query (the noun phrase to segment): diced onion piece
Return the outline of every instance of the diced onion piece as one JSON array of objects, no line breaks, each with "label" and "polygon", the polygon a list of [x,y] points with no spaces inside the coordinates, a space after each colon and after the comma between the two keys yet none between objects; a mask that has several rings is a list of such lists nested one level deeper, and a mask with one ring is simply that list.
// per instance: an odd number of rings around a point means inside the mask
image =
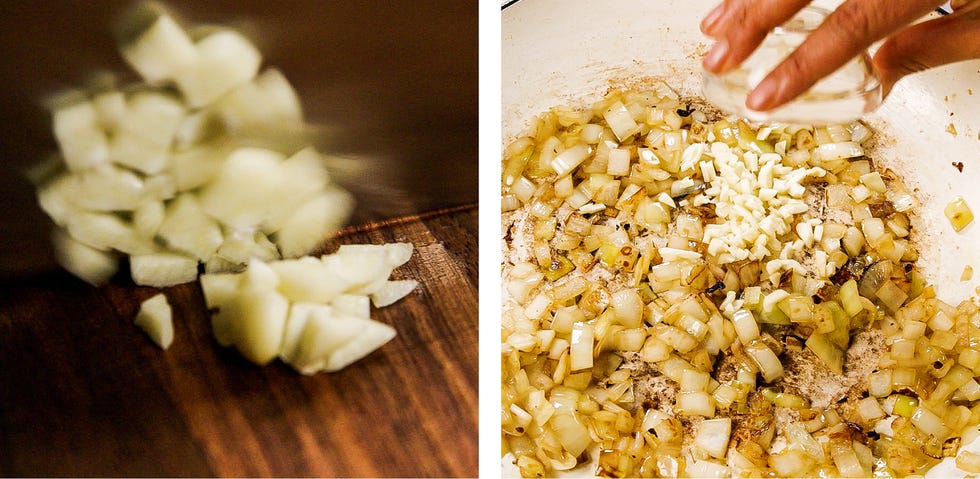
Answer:
[{"label": "diced onion piece", "polygon": [[627,108],[622,102],[616,101],[603,112],[603,117],[618,139],[621,141],[637,132],[639,127]]},{"label": "diced onion piece", "polygon": [[831,456],[835,465],[842,476],[843,477],[852,477],[859,478],[868,476],[870,471],[865,471],[859,460],[850,440],[832,440],[830,447]]},{"label": "diced onion piece", "polygon": [[70,195],[72,202],[77,206],[87,210],[103,212],[122,211],[133,211],[147,194],[145,182],[135,174],[129,171],[111,166],[97,168],[67,175],[66,194]]},{"label": "diced onion piece", "polygon": [[163,287],[190,282],[197,278],[198,268],[198,259],[178,254],[161,252],[142,255],[134,255],[129,258],[131,277],[136,284],[148,286]]},{"label": "diced onion piece", "polygon": [[70,171],[79,171],[105,164],[108,159],[108,141],[104,133],[99,126],[97,112],[90,101],[78,101],[74,103],[57,107],[53,113],[53,129],[66,165]]},{"label": "diced onion piece", "polygon": [[971,379],[957,390],[958,394],[963,396],[966,400],[970,401],[974,401],[980,398],[980,384],[976,380],[971,378]]},{"label": "diced onion piece", "polygon": [[972,370],[966,368],[959,364],[955,364],[936,385],[929,397],[929,401],[936,403],[942,402],[950,396],[955,391],[973,379],[974,375]]},{"label": "diced onion piece", "polygon": [[880,174],[875,171],[860,176],[860,182],[876,193],[886,193],[887,188]]},{"label": "diced onion piece", "polygon": [[827,162],[836,160],[864,156],[864,149],[859,145],[853,142],[846,141],[835,143],[826,143],[819,146],[812,152],[814,160],[821,162]]},{"label": "diced onion piece", "polygon": [[143,202],[137,206],[133,213],[133,226],[135,234],[145,237],[152,237],[156,235],[165,217],[165,207],[163,201],[154,200]]},{"label": "diced onion piece", "polygon": [[[131,66],[150,84],[159,84],[173,78],[174,74],[192,66],[198,61],[198,54],[193,42],[187,34],[169,14],[163,14],[156,17],[149,26],[130,42],[122,46],[121,51],[122,55]],[[134,12],[138,14],[153,14],[150,12]],[[134,18],[134,22],[139,20]]]},{"label": "diced onion piece", "polygon": [[959,197],[946,205],[944,213],[956,232],[961,231],[973,221],[974,216],[971,210],[963,198]]},{"label": "diced onion piece", "polygon": [[556,412],[552,417],[549,423],[553,428],[562,447],[575,457],[581,455],[592,442],[587,429],[581,422],[573,412]]},{"label": "diced onion piece", "polygon": [[339,313],[341,313],[355,317],[369,319],[371,303],[369,297],[359,294],[342,294],[333,298],[328,304]]},{"label": "diced onion piece", "polygon": [[857,402],[857,412],[861,419],[869,423],[880,419],[886,415],[885,411],[881,407],[880,403],[873,397],[868,397]]},{"label": "diced onion piece", "polygon": [[691,351],[699,344],[697,339],[688,333],[676,327],[661,323],[654,326],[651,334],[660,340],[669,345],[674,349],[681,353],[686,353]]},{"label": "diced onion piece", "polygon": [[[290,306],[284,331],[278,354],[279,358],[288,363],[291,362],[294,357],[304,329],[311,316],[316,315],[328,316],[332,314],[331,307],[325,304],[308,302],[293,302]],[[202,286],[205,279],[213,275],[204,275],[202,278]]]},{"label": "diced onion piece", "polygon": [[951,431],[944,423],[941,418],[931,411],[925,408],[920,405],[913,413],[910,418],[913,424],[922,431],[933,436],[938,439],[943,440],[948,436]]},{"label": "diced onion piece", "polygon": [[179,197],[168,205],[165,217],[159,229],[160,236],[171,248],[191,254],[200,259],[205,260],[214,254],[223,241],[223,236],[219,224],[202,210],[200,204],[194,195],[184,194]]},{"label": "diced onion piece", "polygon": [[616,314],[617,319],[628,328],[635,328],[640,326],[643,321],[643,311],[644,305],[642,299],[637,291],[632,288],[628,288],[616,292],[612,294],[610,304]]},{"label": "diced onion piece", "polygon": [[793,295],[779,302],[779,306],[792,322],[810,322],[813,318],[813,310],[814,306],[813,301],[809,296],[797,295]]},{"label": "diced onion piece", "polygon": [[850,317],[854,317],[863,310],[863,306],[861,302],[857,283],[854,279],[850,279],[841,286],[838,292],[838,296],[841,305],[844,310]]},{"label": "diced onion piece", "polygon": [[[325,303],[330,301],[348,289],[352,287],[352,283],[347,280],[343,272],[343,268],[338,262],[310,257],[295,259],[269,262],[269,266],[279,277],[278,291],[292,301],[297,302],[314,302]],[[380,268],[377,276],[381,275]]]},{"label": "diced onion piece", "polygon": [[112,137],[111,150],[111,161],[148,174],[158,174],[168,166],[169,158],[169,147],[173,143],[175,135],[185,116],[185,109],[179,98],[164,92],[151,90],[134,93],[128,98],[126,111],[119,128]]},{"label": "diced onion piece", "polygon": [[204,274],[200,276],[200,281],[206,305],[208,309],[214,309],[219,308],[229,303],[236,292],[240,282],[241,274],[233,273],[215,273],[213,274]]},{"label": "diced onion piece", "polygon": [[783,392],[778,392],[771,388],[764,388],[759,392],[775,406],[780,407],[784,407],[792,409],[806,409],[810,407],[809,401],[801,396],[794,394]]},{"label": "diced onion piece", "polygon": [[917,369],[908,367],[894,367],[892,370],[892,386],[893,390],[900,390],[907,387],[913,387],[916,383],[918,379],[918,373]]},{"label": "diced onion piece", "polygon": [[812,436],[806,430],[803,425],[797,422],[793,422],[786,425],[784,429],[784,433],[788,441],[792,444],[799,445],[806,453],[819,462],[823,462],[825,458],[822,445]]},{"label": "diced onion piece", "polygon": [[906,417],[911,417],[916,411],[918,407],[918,401],[916,398],[901,394],[896,394],[894,403],[892,407],[892,413],[899,416]]},{"label": "diced onion piece", "polygon": [[161,348],[165,350],[169,347],[173,340],[174,336],[174,331],[172,319],[172,311],[164,293],[159,293],[142,302],[139,310],[135,318],[134,323],[146,332],[149,337]]},{"label": "diced onion piece", "polygon": [[874,244],[878,242],[886,232],[883,220],[879,218],[868,218],[861,222],[861,228],[867,241],[872,244]]},{"label": "diced onion piece", "polygon": [[735,326],[735,333],[738,334],[738,339],[744,344],[749,344],[753,340],[759,337],[759,324],[755,319],[755,315],[750,311],[746,309],[740,309],[732,315],[732,322]]},{"label": "diced onion piece", "polygon": [[348,221],[354,207],[353,197],[348,192],[331,184],[322,192],[298,207],[282,222],[281,226],[274,236],[276,244],[279,248],[284,258],[297,257],[308,254],[315,250],[325,239],[333,234]]},{"label": "diced onion piece", "polygon": [[135,234],[131,225],[115,214],[105,213],[80,212],[69,218],[66,227],[67,232],[76,240],[93,248],[106,251],[114,250],[130,254],[137,254],[150,253],[156,251],[157,247],[150,239],[140,237]]},{"label": "diced onion piece", "polygon": [[515,195],[508,194],[506,195],[502,195],[501,200],[501,211],[502,213],[513,211],[517,209],[521,206],[520,200],[517,199]]},{"label": "diced onion piece", "polygon": [[253,290],[238,294],[229,306],[231,310],[226,313],[233,323],[231,327],[232,333],[232,343],[245,358],[256,364],[263,365],[269,362],[278,355],[290,303],[279,293],[269,290]]},{"label": "diced onion piece", "polygon": [[956,467],[969,473],[980,473],[980,454],[965,450],[961,450],[956,456],[955,461]]},{"label": "diced onion piece", "polygon": [[759,340],[755,340],[749,344],[745,345],[745,351],[753,360],[762,375],[765,382],[770,383],[783,377],[784,371],[781,363],[775,353]]},{"label": "diced onion piece", "polygon": [[980,366],[980,350],[973,348],[965,348],[959,352],[958,362],[965,367],[975,372]]},{"label": "diced onion piece", "polygon": [[928,322],[928,326],[935,331],[949,331],[954,325],[954,321],[947,313],[940,309],[934,315]]},{"label": "diced onion piece", "polygon": [[524,314],[528,319],[535,320],[541,318],[544,314],[551,307],[552,301],[546,292],[540,292],[529,300],[524,308]]},{"label": "diced onion piece", "polygon": [[418,285],[418,281],[409,279],[410,280],[388,280],[380,290],[370,294],[371,300],[375,307],[383,307],[391,305],[412,292]]},{"label": "diced onion piece", "polygon": [[239,85],[247,83],[257,74],[261,61],[261,55],[252,43],[244,36],[234,30],[219,30],[197,41],[194,47],[198,57],[196,62],[178,71],[173,72],[173,78],[190,107],[199,107],[210,104]]},{"label": "diced onion piece", "polygon": [[645,341],[640,351],[640,358],[644,361],[650,363],[663,361],[669,358],[674,348],[672,346],[658,338],[653,336],[648,336]]},{"label": "diced onion piece", "polygon": [[647,337],[647,334],[644,328],[636,327],[638,328],[628,328],[617,331],[613,336],[611,343],[611,347],[618,351],[624,351],[635,352],[640,350],[643,346]]},{"label": "diced onion piece", "polygon": [[335,372],[368,355],[392,339],[396,333],[392,326],[369,319],[350,317],[338,314],[332,314],[328,316],[311,315],[301,334],[295,354],[290,364],[301,373],[309,375],[319,371]]},{"label": "diced onion piece", "polygon": [[806,341],[806,347],[812,351],[832,371],[838,374],[843,374],[843,365],[844,353],[837,345],[830,341],[828,335],[817,333],[811,335]]},{"label": "diced onion piece", "polygon": [[591,151],[590,146],[583,144],[579,144],[563,151],[554,158],[551,162],[551,166],[559,176],[564,176],[581,164],[590,155]]},{"label": "diced onion piece", "polygon": [[591,325],[583,323],[574,323],[571,334],[570,357],[570,367],[571,371],[577,371],[592,368],[593,364],[593,330]]},{"label": "diced onion piece", "polygon": [[297,128],[302,121],[302,108],[298,96],[290,83],[280,71],[274,68],[269,68],[257,76],[250,82],[237,87],[221,99],[216,106],[226,127],[235,133],[254,134],[262,131],[289,134],[288,128]]},{"label": "diced onion piece", "polygon": [[672,355],[657,365],[663,375],[672,380],[679,383],[681,380],[684,371],[692,369],[693,365],[685,359],[675,355]]},{"label": "diced onion piece", "polygon": [[801,449],[791,448],[786,448],[781,451],[768,455],[768,464],[776,473],[777,477],[794,477],[802,475],[813,467],[815,461],[811,456]]},{"label": "diced onion piece", "polygon": [[908,298],[908,294],[893,282],[888,280],[881,285],[875,293],[875,295],[888,310],[894,314]]},{"label": "diced onion piece", "polygon": [[118,271],[118,259],[115,254],[89,246],[76,240],[64,230],[56,229],[53,235],[53,243],[57,262],[68,271],[77,277],[94,286],[100,286],[106,283]]},{"label": "diced onion piece", "polygon": [[712,396],[715,400],[717,407],[726,408],[730,406],[739,396],[738,390],[729,384],[721,384],[712,392]]},{"label": "diced onion piece", "polygon": [[699,426],[694,441],[695,445],[713,457],[722,459],[726,456],[731,433],[731,418],[718,418],[702,421]]},{"label": "diced onion piece", "polygon": [[694,370],[684,370],[681,376],[680,387],[682,392],[699,391],[705,391],[711,378],[706,372]]},{"label": "diced onion piece", "polygon": [[701,391],[690,391],[678,393],[675,409],[678,414],[688,416],[695,416],[714,417],[715,413],[715,405],[714,400],[707,392]]},{"label": "diced onion piece", "polygon": [[624,176],[629,174],[630,170],[630,154],[628,149],[620,148],[614,148],[609,151],[609,155],[607,161],[607,174],[615,176]]},{"label": "diced onion piece", "polygon": [[731,477],[731,471],[729,467],[712,461],[704,460],[695,460],[685,469],[685,473],[690,477],[707,478],[724,478]]},{"label": "diced onion piece", "polygon": [[871,396],[878,397],[884,397],[889,395],[892,391],[892,387],[891,370],[887,369],[875,372],[870,374],[868,379],[869,383],[868,387],[868,391]]}]

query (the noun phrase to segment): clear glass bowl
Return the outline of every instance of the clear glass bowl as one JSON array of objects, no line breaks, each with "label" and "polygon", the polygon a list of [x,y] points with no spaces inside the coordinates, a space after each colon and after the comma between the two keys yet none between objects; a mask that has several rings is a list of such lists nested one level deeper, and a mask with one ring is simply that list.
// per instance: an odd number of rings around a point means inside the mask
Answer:
[{"label": "clear glass bowl", "polygon": [[868,54],[864,52],[790,102],[773,110],[762,112],[749,109],[745,104],[747,95],[813,31],[822,23],[829,13],[826,9],[809,6],[799,12],[794,18],[772,31],[756,51],[738,67],[722,75],[716,75],[706,71],[703,74],[703,92],[707,100],[724,111],[755,121],[774,121],[810,124],[834,124],[852,121],[877,108],[882,100],[881,82]]}]

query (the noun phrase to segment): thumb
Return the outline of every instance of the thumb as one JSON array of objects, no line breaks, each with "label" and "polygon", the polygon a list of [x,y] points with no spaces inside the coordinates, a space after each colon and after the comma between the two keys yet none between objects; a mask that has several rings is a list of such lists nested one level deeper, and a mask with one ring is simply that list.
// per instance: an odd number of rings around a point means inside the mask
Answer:
[{"label": "thumb", "polygon": [[967,6],[947,16],[914,25],[899,32],[884,42],[874,56],[873,62],[881,75],[884,96],[888,94],[896,82],[906,75],[955,62],[980,58],[980,2],[970,2]]}]

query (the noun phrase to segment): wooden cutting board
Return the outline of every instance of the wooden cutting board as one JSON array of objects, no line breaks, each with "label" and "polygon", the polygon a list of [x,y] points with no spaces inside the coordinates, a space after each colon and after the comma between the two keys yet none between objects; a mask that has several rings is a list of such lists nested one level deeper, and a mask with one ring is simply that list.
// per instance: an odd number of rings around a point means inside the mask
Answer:
[{"label": "wooden cutting board", "polygon": [[256,367],[213,341],[198,282],[164,289],[173,307],[176,340],[166,352],[158,349],[132,322],[141,302],[159,290],[133,285],[124,273],[107,286],[96,289],[59,270],[0,284],[0,474],[7,476],[371,476],[477,476],[478,274],[477,207],[464,207],[352,229],[325,245],[324,252],[333,252],[339,244],[409,241],[417,248],[411,261],[394,272],[393,279],[414,278],[421,284],[412,294],[391,306],[371,311],[374,318],[396,327],[397,338],[363,360],[340,372],[306,377],[279,363]]}]

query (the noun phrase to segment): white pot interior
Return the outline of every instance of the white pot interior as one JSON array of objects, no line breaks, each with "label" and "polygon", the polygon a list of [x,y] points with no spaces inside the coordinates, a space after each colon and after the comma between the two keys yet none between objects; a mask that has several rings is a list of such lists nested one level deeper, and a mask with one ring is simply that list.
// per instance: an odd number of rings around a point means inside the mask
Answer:
[{"label": "white pot interior", "polygon": [[[716,4],[716,0],[688,0],[684,2],[613,0],[523,0],[504,9],[502,19],[502,137],[505,144],[514,139],[536,115],[558,105],[586,105],[599,98],[612,87],[641,86],[646,78],[663,78],[684,96],[700,94],[700,60],[712,43],[697,28],[702,17]],[[941,299],[955,303],[977,294],[980,273],[967,282],[960,279],[966,265],[980,272],[980,226],[976,221],[957,234],[943,214],[943,207],[960,195],[980,218],[980,61],[970,61],[939,68],[902,79],[879,110],[865,119],[879,134],[878,146],[869,154],[875,161],[899,173],[910,190],[914,189],[920,201],[914,226],[921,265]],[[929,475],[956,473],[947,469]],[[980,450],[976,441],[967,448]],[[961,172],[952,163],[963,162]]]}]

